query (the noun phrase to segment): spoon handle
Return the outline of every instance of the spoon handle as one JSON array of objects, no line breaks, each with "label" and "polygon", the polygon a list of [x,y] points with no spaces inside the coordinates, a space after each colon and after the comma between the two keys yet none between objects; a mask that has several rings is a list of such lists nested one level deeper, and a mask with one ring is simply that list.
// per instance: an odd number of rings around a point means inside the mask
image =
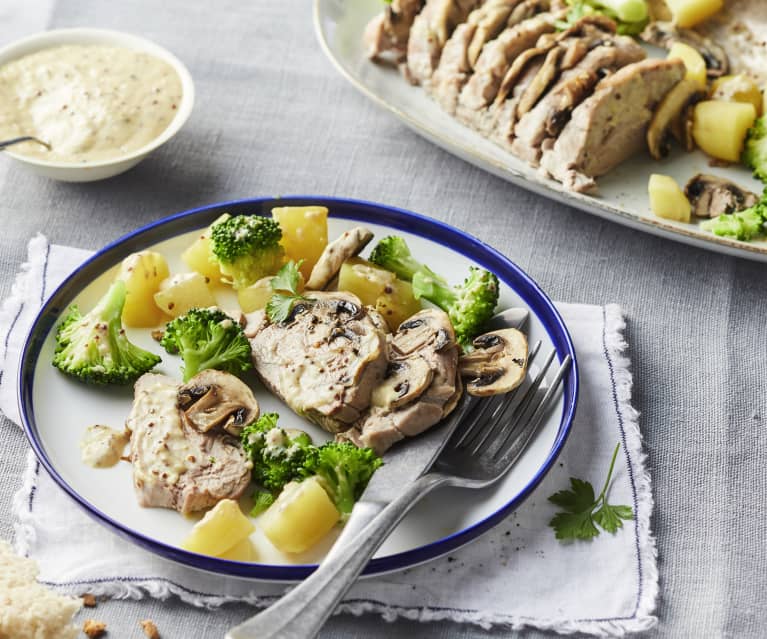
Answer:
[{"label": "spoon handle", "polygon": [[0,151],[8,147],[22,142],[31,141],[36,142],[44,146],[49,150],[51,150],[51,146],[47,143],[35,137],[31,136],[24,136],[6,140],[0,142]]}]

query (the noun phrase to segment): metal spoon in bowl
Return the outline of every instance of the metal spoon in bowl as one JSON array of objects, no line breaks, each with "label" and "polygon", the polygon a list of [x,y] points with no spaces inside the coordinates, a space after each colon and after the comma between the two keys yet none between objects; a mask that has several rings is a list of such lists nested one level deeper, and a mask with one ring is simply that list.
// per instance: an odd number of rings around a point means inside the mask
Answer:
[{"label": "metal spoon in bowl", "polygon": [[51,149],[51,145],[35,137],[31,136],[23,136],[3,141],[0,141],[0,150],[4,150],[5,148],[15,144],[28,141],[32,141],[37,143],[45,147],[50,151]]}]

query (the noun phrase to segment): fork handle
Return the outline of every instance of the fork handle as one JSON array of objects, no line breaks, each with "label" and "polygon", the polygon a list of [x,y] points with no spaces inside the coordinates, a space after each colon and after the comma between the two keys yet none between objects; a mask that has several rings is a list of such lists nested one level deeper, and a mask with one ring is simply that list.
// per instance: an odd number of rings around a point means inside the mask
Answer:
[{"label": "fork handle", "polygon": [[352,525],[347,534],[341,536],[329,555],[311,575],[272,606],[229,631],[225,639],[309,639],[316,636],[324,623],[367,564],[370,558],[408,511],[424,496],[435,488],[449,482],[449,478],[439,473],[429,473],[420,477],[406,488],[401,495],[384,507],[378,502],[358,502],[348,523]]}]

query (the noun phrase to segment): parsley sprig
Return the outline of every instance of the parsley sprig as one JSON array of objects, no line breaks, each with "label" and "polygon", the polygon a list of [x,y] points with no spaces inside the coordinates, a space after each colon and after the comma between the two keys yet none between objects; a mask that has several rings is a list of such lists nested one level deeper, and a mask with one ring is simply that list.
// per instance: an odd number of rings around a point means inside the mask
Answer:
[{"label": "parsley sprig", "polygon": [[548,524],[555,530],[556,538],[562,540],[590,540],[600,534],[599,526],[607,532],[614,533],[623,526],[622,520],[633,520],[633,512],[631,507],[623,505],[610,505],[607,501],[607,493],[620,444],[618,443],[614,451],[605,483],[598,497],[594,497],[594,489],[590,482],[570,477],[571,490],[562,490],[552,495],[547,499],[564,510],[557,513]]},{"label": "parsley sprig", "polygon": [[295,303],[299,301],[312,301],[298,292],[298,288],[300,275],[299,268],[303,260],[297,262],[290,261],[283,265],[271,280],[270,285],[274,292],[266,305],[266,313],[270,320],[275,323],[285,321],[289,316]]}]

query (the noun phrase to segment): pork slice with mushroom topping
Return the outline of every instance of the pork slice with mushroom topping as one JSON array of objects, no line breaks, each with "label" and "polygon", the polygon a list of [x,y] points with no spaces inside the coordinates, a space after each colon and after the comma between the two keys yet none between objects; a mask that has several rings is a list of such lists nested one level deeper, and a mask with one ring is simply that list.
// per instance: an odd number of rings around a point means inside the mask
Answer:
[{"label": "pork slice with mushroom topping", "polygon": [[446,314],[440,310],[427,309],[417,313],[401,324],[396,333],[390,335],[387,349],[388,361],[386,376],[374,392],[370,408],[351,429],[338,435],[338,439],[351,441],[360,446],[370,446],[380,455],[397,441],[420,434],[442,420],[455,406],[461,390],[458,368],[458,349],[453,328]]},{"label": "pork slice with mushroom topping", "polygon": [[[195,387],[195,377],[183,386],[168,376],[149,373],[136,380],[133,405],[125,425],[131,434],[130,441],[134,486],[140,506],[170,508],[186,514],[206,509],[227,498],[236,499],[243,493],[250,480],[250,465],[237,440],[222,429],[241,407],[258,416],[258,407],[248,390],[237,408],[235,397],[228,397],[227,418],[217,419],[213,425],[206,419],[202,419],[203,431],[197,428],[201,422],[188,415],[188,387]],[[206,379],[199,387],[209,388],[205,402],[209,414],[215,413],[215,402],[210,400],[211,379]],[[224,376],[235,378],[227,373],[220,373]]]},{"label": "pork slice with mushroom topping", "polygon": [[366,27],[363,38],[366,52],[371,59],[382,62],[400,63],[405,59],[408,40],[413,21],[423,6],[425,0],[392,0],[382,13],[373,18]]},{"label": "pork slice with mushroom topping", "polygon": [[271,323],[262,310],[249,314],[245,332],[251,342],[254,367],[264,384],[293,410],[331,433],[343,431],[351,427],[369,406],[373,391],[383,378],[386,365],[386,337],[380,318],[364,307],[356,296],[343,292],[307,292],[311,300],[297,303],[285,322]]}]

